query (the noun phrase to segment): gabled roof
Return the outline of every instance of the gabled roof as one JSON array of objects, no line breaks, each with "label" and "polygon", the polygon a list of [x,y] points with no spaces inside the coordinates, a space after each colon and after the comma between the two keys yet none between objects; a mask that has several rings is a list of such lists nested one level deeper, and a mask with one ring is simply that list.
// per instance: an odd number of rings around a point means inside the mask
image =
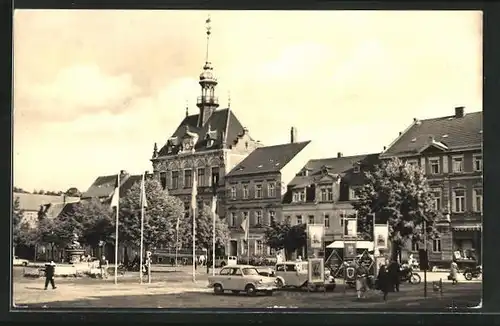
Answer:
[{"label": "gabled roof", "polygon": [[[237,142],[239,136],[243,135],[244,128],[231,109],[229,109],[215,110],[205,124],[200,129],[197,125],[199,114],[191,115],[185,117],[165,145],[158,151],[158,156],[175,155],[181,150],[181,146],[182,139],[187,132],[196,134],[198,137],[195,147],[195,151],[211,150],[224,148],[228,148]],[[210,139],[214,143],[210,146],[207,145]]]},{"label": "gabled roof", "polygon": [[391,156],[417,154],[421,152],[431,145],[444,150],[451,150],[462,149],[468,147],[480,146],[482,142],[482,112],[475,112],[466,114],[462,117],[450,116],[415,121],[385,152],[381,154],[382,158]]},{"label": "gabled roof", "polygon": [[347,156],[319,159],[312,159],[306,164],[302,170],[307,170],[308,172],[307,176],[298,175],[290,182],[288,186],[297,187],[305,187],[321,180],[324,176],[323,172],[326,168],[328,176],[339,176],[344,179],[347,175],[350,179],[363,178],[363,173],[354,173],[354,165],[359,165],[361,171],[365,171],[371,169],[379,163],[379,153],[370,154],[351,156]]},{"label": "gabled roof", "polygon": [[81,199],[78,197],[70,197],[60,196],[44,195],[24,193],[13,193],[13,198],[19,198],[19,202],[21,210],[30,211],[40,211],[41,206],[49,204],[55,204],[59,203],[61,204],[65,202],[67,203],[72,202],[77,202]]},{"label": "gabled roof", "polygon": [[256,149],[251,153],[228,173],[226,177],[256,174],[263,173],[278,172],[287,164],[301,151],[311,142],[309,140],[304,142],[290,143],[271,146],[261,147]]},{"label": "gabled roof", "polygon": [[[113,175],[103,176],[98,177],[85,193],[82,194],[82,198],[105,198],[110,197],[113,193],[115,189],[115,185],[117,178],[117,174]],[[140,182],[142,175],[126,175],[121,177],[120,184],[120,198],[124,197],[129,189],[137,182]]]}]

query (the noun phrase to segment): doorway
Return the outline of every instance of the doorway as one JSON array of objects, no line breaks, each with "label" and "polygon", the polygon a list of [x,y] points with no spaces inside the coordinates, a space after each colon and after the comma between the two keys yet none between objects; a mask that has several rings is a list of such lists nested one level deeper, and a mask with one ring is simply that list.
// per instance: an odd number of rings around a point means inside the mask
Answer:
[{"label": "doorway", "polygon": [[229,256],[237,256],[238,251],[237,240],[230,240]]}]

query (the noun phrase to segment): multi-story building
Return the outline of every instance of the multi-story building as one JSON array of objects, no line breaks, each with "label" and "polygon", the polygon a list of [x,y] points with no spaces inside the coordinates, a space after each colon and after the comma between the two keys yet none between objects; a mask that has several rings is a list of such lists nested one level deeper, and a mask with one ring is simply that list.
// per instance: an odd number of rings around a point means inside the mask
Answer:
[{"label": "multi-story building", "polygon": [[[212,65],[208,60],[208,55],[203,70],[199,77],[199,83],[201,87],[201,95],[197,99],[198,114],[190,115],[186,108],[186,116],[165,144],[158,150],[156,143],[155,143],[152,161],[154,176],[160,180],[163,187],[168,190],[170,195],[178,197],[184,201],[187,215],[189,211],[194,176],[196,173],[198,190],[198,205],[210,203],[212,192],[212,180],[218,180],[218,203],[217,212],[222,219],[225,215],[224,210],[224,187],[226,174],[250,153],[262,145],[250,136],[248,129],[244,128],[236,116],[233,110],[229,108],[218,110],[219,104],[215,91],[218,82],[215,76]],[[207,41],[212,33],[207,25]]]},{"label": "multi-story building", "polygon": [[[465,114],[464,107],[456,107],[454,115],[422,120],[414,119],[413,123],[380,155],[381,160],[397,157],[419,166],[425,171],[429,183],[435,196],[435,208],[442,213],[443,218],[436,223],[441,237],[428,241],[429,259],[435,262],[443,262],[451,260],[455,252],[459,250],[461,258],[473,256],[480,261],[481,255],[482,205],[483,201],[482,172],[483,165],[482,154],[482,112],[476,112]],[[410,248],[414,252],[418,250],[418,243]]]},{"label": "multi-story building", "polygon": [[[281,219],[281,203],[283,196],[286,192],[286,186],[294,177],[297,171],[306,163],[310,156],[310,141],[296,142],[296,131],[292,128],[291,143],[258,148],[254,151],[234,168],[226,177],[227,198],[226,203],[226,215],[231,234],[227,250],[230,255],[238,255],[263,256],[272,255],[271,249],[266,246],[264,242],[265,227],[271,225],[271,221]],[[241,226],[246,218],[249,222],[249,241],[245,246],[244,232]]]},{"label": "multi-story building", "polygon": [[[379,162],[378,154],[370,154],[344,157],[342,153],[338,153],[336,158],[312,159],[304,166],[288,185],[288,190],[283,200],[282,210],[283,218],[293,224],[325,224],[324,248],[335,240],[341,240],[344,228],[342,217],[350,215],[355,213],[351,203],[356,200],[355,190],[364,184],[364,172],[372,170]],[[297,254],[307,257],[307,252],[305,248]]]}]

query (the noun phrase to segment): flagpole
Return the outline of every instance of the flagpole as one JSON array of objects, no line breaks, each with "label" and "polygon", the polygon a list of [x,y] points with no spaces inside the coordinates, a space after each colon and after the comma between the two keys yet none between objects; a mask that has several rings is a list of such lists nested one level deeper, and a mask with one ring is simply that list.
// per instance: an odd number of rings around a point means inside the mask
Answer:
[{"label": "flagpole", "polygon": [[176,227],[176,236],[175,253],[175,269],[177,272],[178,260],[178,250],[179,244],[178,240],[179,234],[179,217],[177,218]]},{"label": "flagpole", "polygon": [[140,238],[140,274],[139,272],[140,280],[140,284],[144,283],[143,282],[143,255],[144,223],[144,197],[143,199],[144,193],[144,186],[145,188],[144,181],[144,174],[142,175],[141,186],[140,198],[141,212],[141,217]]},{"label": "flagpole", "polygon": [[217,177],[214,177],[212,182],[213,188],[212,210],[213,218],[213,232],[212,253],[212,275],[215,275],[215,261],[216,241],[216,212],[216,198],[217,194],[216,194],[218,182]]},{"label": "flagpole", "polygon": [[249,229],[250,223],[250,218],[248,215],[247,220],[247,264],[250,264],[250,250],[249,237],[250,227]]},{"label": "flagpole", "polygon": [[196,263],[196,258],[195,245],[196,243],[195,239],[196,225],[195,221],[196,209],[195,207],[192,207],[192,219],[193,223],[192,234],[192,248],[193,246],[192,253],[192,260],[193,258],[192,265],[192,281],[195,282],[196,282],[196,277],[195,272],[196,274],[196,269],[195,265]]},{"label": "flagpole", "polygon": [[115,262],[114,279],[114,283],[117,284],[118,268],[118,248],[119,244],[118,240],[119,226],[119,198],[120,178],[120,173],[118,173],[117,182],[117,188],[114,190],[118,191],[118,199],[116,207],[116,211],[115,232]]}]

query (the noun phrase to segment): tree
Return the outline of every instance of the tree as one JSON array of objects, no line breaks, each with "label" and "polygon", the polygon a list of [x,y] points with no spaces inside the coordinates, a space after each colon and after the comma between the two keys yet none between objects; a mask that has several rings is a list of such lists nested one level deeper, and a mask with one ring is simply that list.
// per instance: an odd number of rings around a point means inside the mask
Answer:
[{"label": "tree", "polygon": [[[198,213],[196,217],[196,248],[203,249],[207,249],[208,254],[212,252],[213,236],[213,217],[211,207],[204,204],[201,210],[197,210]],[[192,248],[192,234],[193,228],[191,216],[181,219],[179,235],[180,241],[183,247]],[[217,216],[216,219],[215,231],[216,243],[216,247],[224,247],[229,239],[229,230],[227,224]]]},{"label": "tree", "polygon": [[365,237],[373,237],[373,219],[371,214],[375,214],[378,220],[389,223],[389,239],[391,243],[392,257],[397,258],[407,241],[420,242],[423,234],[423,222],[426,218],[429,235],[432,237],[436,234],[432,224],[439,214],[433,209],[433,197],[423,171],[418,167],[405,163],[398,159],[394,159],[379,166],[372,172],[365,172],[366,184],[355,192],[359,200],[352,205],[358,213],[358,228]]},{"label": "tree", "polygon": [[81,193],[76,187],[72,187],[68,189],[64,194],[69,197],[81,197]]},{"label": "tree", "polygon": [[61,239],[60,236],[62,229],[63,229],[56,219],[44,218],[39,221],[36,231],[36,235],[35,237],[37,242],[40,243],[46,244],[50,246],[51,256],[52,261],[55,259],[54,254],[54,249],[57,247],[62,247],[65,243],[64,239]]},{"label": "tree", "polygon": [[274,222],[271,226],[267,227],[265,233],[264,238],[267,245],[272,248],[276,250],[285,250],[285,257],[289,260],[291,253],[307,245],[306,224],[301,224],[292,226],[287,222]]},{"label": "tree", "polygon": [[13,192],[16,193],[29,193],[29,192],[19,187],[15,187],[14,185],[13,190]]},{"label": "tree", "polygon": [[15,198],[13,202],[12,214],[13,236],[13,245],[16,246],[20,244],[21,244],[22,232],[22,227],[21,229],[23,213],[21,207],[20,209],[20,204],[19,197],[15,197]]},{"label": "tree", "polygon": [[107,242],[111,240],[114,232],[115,224],[114,219],[108,207],[104,205],[97,199],[93,199],[89,201],[80,202],[74,205],[73,211],[65,216],[64,219],[66,223],[70,223],[70,227],[78,234],[85,243],[94,247],[98,246],[101,241]]},{"label": "tree", "polygon": [[[183,204],[180,199],[170,196],[162,187],[158,180],[146,179],[145,184],[147,203],[148,207],[144,209],[144,245],[145,249],[155,247],[163,244],[172,245],[175,241],[175,230],[176,220],[183,217],[184,211]],[[120,200],[119,240],[126,245],[140,246],[141,213],[140,204],[140,181],[131,187],[124,198]]]}]

